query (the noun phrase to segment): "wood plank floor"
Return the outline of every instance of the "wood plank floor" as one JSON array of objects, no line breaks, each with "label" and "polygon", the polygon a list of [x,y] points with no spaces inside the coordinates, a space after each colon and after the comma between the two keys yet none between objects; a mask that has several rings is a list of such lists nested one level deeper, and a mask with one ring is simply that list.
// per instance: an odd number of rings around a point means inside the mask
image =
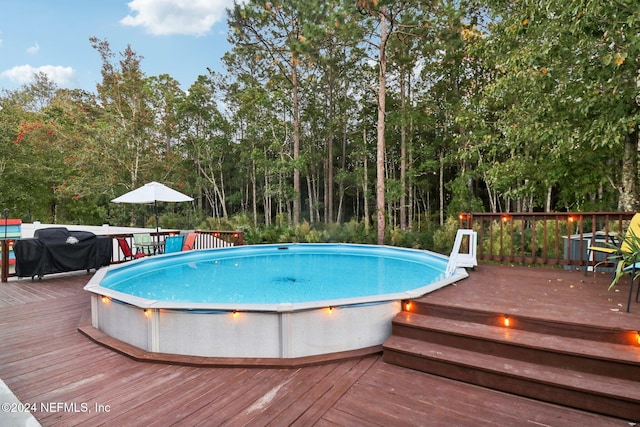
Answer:
[{"label": "wood plank floor", "polygon": [[[502,312],[509,314],[575,322],[587,325],[595,325],[636,330],[640,330],[640,304],[632,299],[630,313],[626,312],[630,284],[627,275],[613,289],[608,290],[612,277],[611,273],[590,273],[586,277],[582,271],[569,271],[557,268],[528,267],[501,265],[482,265],[470,273],[470,277],[452,286],[426,296],[430,302],[445,304],[455,307],[463,307]],[[638,283],[636,282],[633,293],[634,298]]]},{"label": "wood plank floor", "polygon": [[[44,426],[98,425],[131,426],[293,425],[300,426],[494,426],[517,425],[580,426],[628,426],[627,421],[557,406],[457,382],[387,364],[377,355],[346,361],[294,369],[264,368],[209,368],[138,362],[96,344],[77,331],[77,327],[89,306],[89,294],[81,289],[90,277],[84,273],[46,277],[40,281],[23,279],[0,283],[0,377],[22,402],[35,405],[34,417]],[[489,306],[548,316],[568,316],[585,321],[640,328],[640,304],[633,303],[629,315],[618,304],[626,304],[626,290],[607,291],[608,275],[584,276],[578,272],[532,268],[481,265],[468,279],[425,297],[454,305]]]}]

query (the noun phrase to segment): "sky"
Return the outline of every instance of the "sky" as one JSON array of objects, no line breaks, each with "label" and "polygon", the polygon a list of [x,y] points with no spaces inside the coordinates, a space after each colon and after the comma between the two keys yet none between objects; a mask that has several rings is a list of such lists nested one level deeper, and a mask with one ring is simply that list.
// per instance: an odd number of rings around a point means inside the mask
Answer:
[{"label": "sky", "polygon": [[14,90],[31,81],[34,73],[43,72],[61,88],[77,88],[95,92],[97,83],[101,81],[101,59],[98,51],[92,48],[89,38],[93,36],[109,42],[112,52],[117,55],[115,61],[128,45],[142,58],[141,69],[148,76],[169,75],[178,81],[185,91],[201,74],[207,74],[207,68],[224,73],[221,57],[230,49],[227,39],[226,8],[232,8],[233,0],[0,0],[0,90]]}]

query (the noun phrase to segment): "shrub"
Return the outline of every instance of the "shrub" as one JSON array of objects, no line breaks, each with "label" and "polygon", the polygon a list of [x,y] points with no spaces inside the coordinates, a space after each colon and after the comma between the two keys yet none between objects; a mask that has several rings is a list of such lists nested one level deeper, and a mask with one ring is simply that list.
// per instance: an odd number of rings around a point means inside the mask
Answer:
[{"label": "shrub", "polygon": [[434,231],[433,236],[433,251],[445,254],[449,254],[450,253],[454,243],[458,228],[458,223],[457,219],[453,217],[449,217],[445,222],[444,226]]}]

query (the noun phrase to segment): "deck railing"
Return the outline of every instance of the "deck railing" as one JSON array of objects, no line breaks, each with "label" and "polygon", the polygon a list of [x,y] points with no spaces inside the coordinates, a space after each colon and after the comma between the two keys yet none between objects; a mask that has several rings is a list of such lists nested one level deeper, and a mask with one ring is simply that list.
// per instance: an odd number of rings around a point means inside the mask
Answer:
[{"label": "deck railing", "polygon": [[600,245],[605,246],[606,242],[623,235],[634,212],[571,212],[549,213],[536,212],[532,213],[463,213],[459,215],[459,228],[473,228],[478,233],[477,260],[531,264],[562,265],[581,268],[607,262],[606,256],[588,251],[590,245]]},{"label": "deck railing", "polygon": [[[240,231],[197,230],[195,231],[197,237],[194,244],[194,249],[209,249],[233,246],[240,246],[244,244],[244,232]],[[109,234],[114,240],[114,249],[112,255],[111,263],[114,264],[124,262],[124,257],[117,244],[115,238],[125,238],[128,242],[131,248],[134,248],[133,232],[126,234]],[[167,236],[178,234],[180,231],[170,231],[152,232],[150,233],[153,239],[161,242],[165,240]]]},{"label": "deck railing", "polygon": [[[239,246],[244,244],[244,232],[240,231],[197,230],[196,231],[197,237],[194,245],[194,249],[203,249],[218,248],[232,246]],[[15,276],[15,272],[12,269],[9,262],[9,247],[14,243],[16,239],[0,239],[0,249],[2,252],[0,266],[0,281],[6,282],[9,277]],[[124,234],[108,234],[107,236],[113,238],[113,245],[111,263],[114,264],[124,262],[124,256],[118,245],[116,238],[125,238],[128,242],[130,247],[134,248],[134,233],[126,233]],[[181,233],[178,230],[174,231],[150,232],[154,240],[163,241],[167,236]]]},{"label": "deck railing", "polygon": [[[623,235],[634,212],[598,212],[514,213],[460,213],[459,218],[459,228],[473,228],[478,234],[477,259],[487,261],[572,266],[576,268],[582,268],[606,262],[606,257],[588,251],[588,247],[593,244],[602,245],[611,238]],[[198,235],[194,249],[217,248],[227,246],[244,245],[244,232],[238,231],[197,230]],[[8,277],[15,275],[10,271],[9,258],[9,246],[15,239],[0,239],[2,245],[1,278],[4,283]],[[114,247],[111,263],[123,262],[124,258],[116,242],[115,237],[125,237],[133,248],[133,234],[108,235],[114,238]],[[179,231],[163,231],[158,233],[152,232],[153,238],[162,240]]]}]

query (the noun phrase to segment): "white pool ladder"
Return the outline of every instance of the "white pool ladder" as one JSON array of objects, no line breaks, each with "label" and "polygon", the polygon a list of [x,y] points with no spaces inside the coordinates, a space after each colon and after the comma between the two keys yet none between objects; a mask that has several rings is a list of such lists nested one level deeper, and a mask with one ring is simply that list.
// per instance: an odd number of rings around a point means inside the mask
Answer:
[{"label": "white pool ladder", "polygon": [[[454,244],[453,249],[450,255],[446,271],[447,277],[452,275],[458,267],[472,268],[477,266],[476,252],[477,248],[477,233],[470,229],[459,229],[457,232]],[[462,245],[464,236],[468,236],[468,252],[460,252]]]}]

